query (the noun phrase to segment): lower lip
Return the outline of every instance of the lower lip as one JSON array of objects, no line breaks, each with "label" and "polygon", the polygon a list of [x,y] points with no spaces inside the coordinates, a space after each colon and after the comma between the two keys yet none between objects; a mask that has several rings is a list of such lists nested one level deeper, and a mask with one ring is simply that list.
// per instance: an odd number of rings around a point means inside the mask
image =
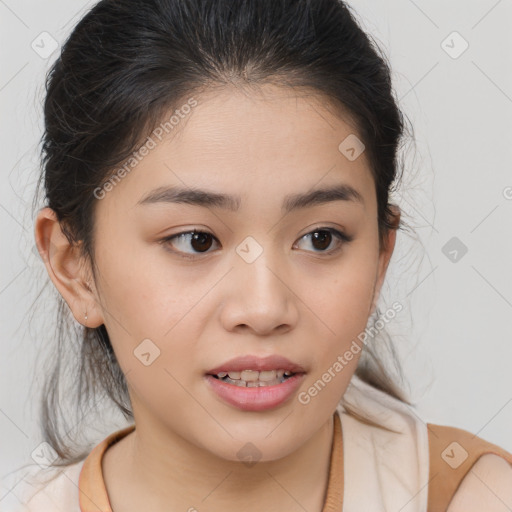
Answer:
[{"label": "lower lip", "polygon": [[292,376],[282,383],[270,386],[247,388],[224,382],[210,375],[206,375],[206,379],[213,390],[218,396],[228,403],[242,410],[251,411],[261,411],[274,408],[286,402],[297,390],[306,374],[302,373]]}]

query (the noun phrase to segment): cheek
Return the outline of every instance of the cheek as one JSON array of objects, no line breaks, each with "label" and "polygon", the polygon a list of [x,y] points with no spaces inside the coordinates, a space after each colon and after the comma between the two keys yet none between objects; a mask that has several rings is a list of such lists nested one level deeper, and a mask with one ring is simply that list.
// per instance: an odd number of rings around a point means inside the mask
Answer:
[{"label": "cheek", "polygon": [[[365,332],[372,302],[376,271],[376,253],[361,250],[348,254],[330,274],[320,279],[308,278],[309,288],[307,304],[314,313],[312,320],[316,326],[312,328],[319,341],[315,346],[314,358],[316,371],[313,380],[320,379],[324,382],[332,382],[326,395],[332,393],[332,398],[335,402],[340,389],[344,389],[357,366],[362,350],[361,334]],[[331,375],[323,375],[330,369]],[[342,362],[337,358],[342,356]]]},{"label": "cheek", "polygon": [[315,415],[322,416],[327,409],[331,410],[339,403],[357,367],[363,348],[361,337],[367,325],[374,282],[372,278],[374,274],[372,267],[363,267],[358,274],[352,266],[353,272],[342,272],[326,286],[321,294],[319,290],[310,298],[316,310],[315,322],[319,330],[312,358],[314,362],[314,370],[308,377],[298,398],[300,404],[304,405],[310,417]]},{"label": "cheek", "polygon": [[[198,301],[193,295],[185,297],[175,289],[153,287],[151,294],[145,292],[137,293],[137,280],[131,280],[132,289],[123,294],[108,297],[116,304],[117,315],[115,319],[110,318],[106,323],[110,338],[120,364],[125,373],[134,370],[137,375],[145,375],[145,369],[151,366],[151,370],[146,370],[149,378],[156,372],[161,375],[165,368],[172,372],[184,372],[193,368],[195,344],[201,332],[195,330],[195,326],[199,329],[199,324],[193,321],[194,307]],[[148,282],[142,284],[145,291]]]},{"label": "cheek", "polygon": [[104,309],[105,323],[117,331],[123,331],[130,334],[134,341],[146,338],[153,338],[157,340],[165,340],[201,299],[209,285],[208,276],[192,275],[190,269],[184,269],[166,259],[165,250],[160,247],[149,248],[143,245],[137,247],[135,243],[132,247],[117,246],[97,257],[98,266],[102,277],[100,285],[102,302]]},{"label": "cheek", "polygon": [[325,325],[326,332],[336,337],[346,339],[347,336],[354,334],[354,330],[364,329],[367,323],[372,301],[376,275],[376,264],[371,258],[355,257],[344,261],[327,276],[320,280],[308,280],[307,303]]},{"label": "cheek", "polygon": [[[160,301],[138,300],[125,295],[114,298],[122,311],[124,318],[128,319],[122,327],[117,321],[111,320],[107,328],[117,359],[131,391],[132,399],[136,399],[139,408],[144,408],[157,415],[163,412],[162,407],[169,407],[169,413],[191,400],[187,390],[197,373],[197,340],[200,334],[194,330],[194,322],[190,322],[192,315],[187,315],[192,307],[185,301],[163,300],[162,295]],[[160,290],[154,290],[157,297]]]},{"label": "cheek", "polygon": [[197,349],[196,340],[200,338],[201,322],[194,322],[208,280],[191,281],[161,263],[149,264],[137,260],[136,251],[124,256],[121,252],[98,259],[98,265],[101,270],[100,275],[107,279],[101,279],[99,288],[105,324],[118,361],[130,385],[149,401],[154,390],[165,390],[165,401],[172,401],[172,397],[179,399],[180,386],[176,382],[185,382],[194,366],[194,354]]}]

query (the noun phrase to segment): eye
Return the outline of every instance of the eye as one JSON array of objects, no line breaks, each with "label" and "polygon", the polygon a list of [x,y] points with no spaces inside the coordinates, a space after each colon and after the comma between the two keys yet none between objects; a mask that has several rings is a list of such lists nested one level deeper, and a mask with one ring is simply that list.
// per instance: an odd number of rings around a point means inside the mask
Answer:
[{"label": "eye", "polygon": [[[353,237],[333,228],[320,227],[301,237],[301,240],[307,237],[311,237],[311,244],[316,250],[312,252],[321,252],[331,254],[336,252],[346,243],[352,241]],[[328,248],[334,240],[334,248],[328,249]]]},{"label": "eye", "polygon": [[[160,241],[168,251],[179,254],[188,259],[194,259],[196,254],[207,253],[212,246],[213,241],[218,242],[215,236],[210,233],[197,230],[192,230],[175,234],[164,238]],[[337,252],[346,243],[352,241],[353,237],[333,228],[324,228],[320,227],[303,236],[300,240],[312,236],[311,242],[316,252],[331,254]],[[327,249],[334,243],[334,248]],[[192,253],[186,250],[191,247]]]},{"label": "eye", "polygon": [[[182,232],[165,238],[160,241],[165,246],[173,245],[174,246],[178,245],[178,250],[167,248],[168,251],[174,252],[183,253],[185,258],[192,258],[195,256],[187,256],[187,254],[192,255],[200,253],[206,253],[212,245],[212,240],[217,240],[211,233],[193,230],[192,231]],[[184,249],[192,247],[195,252],[189,253]]]}]

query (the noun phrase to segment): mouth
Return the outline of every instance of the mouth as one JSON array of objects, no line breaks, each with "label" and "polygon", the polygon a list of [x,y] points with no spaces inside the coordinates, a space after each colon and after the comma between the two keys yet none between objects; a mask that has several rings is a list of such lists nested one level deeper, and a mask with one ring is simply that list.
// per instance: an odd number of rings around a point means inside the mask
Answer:
[{"label": "mouth", "polygon": [[237,357],[209,370],[205,375],[206,382],[210,389],[219,398],[226,403],[239,409],[247,411],[262,411],[281,406],[290,401],[304,380],[306,373],[305,368],[283,356],[276,354],[272,354],[262,358],[255,355],[246,355]]},{"label": "mouth", "polygon": [[235,371],[214,373],[207,374],[225,383],[241,387],[245,387],[249,388],[254,387],[263,387],[272,386],[284,383],[287,380],[295,375],[303,372],[293,372],[289,370],[280,369],[276,370],[267,370],[263,371],[251,370]]},{"label": "mouth", "polygon": [[244,411],[260,412],[282,406],[293,398],[305,378],[305,372],[297,373],[287,370],[272,370],[260,371],[245,370],[238,371],[222,372],[205,375],[206,382],[212,392],[225,403]]}]

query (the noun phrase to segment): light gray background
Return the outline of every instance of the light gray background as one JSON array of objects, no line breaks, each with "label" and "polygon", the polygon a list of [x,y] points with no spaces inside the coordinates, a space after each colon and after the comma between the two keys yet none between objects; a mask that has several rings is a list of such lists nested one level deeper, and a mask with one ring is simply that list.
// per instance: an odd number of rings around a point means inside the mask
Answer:
[{"label": "light gray background", "polygon": [[[397,98],[415,127],[416,146],[407,150],[407,167],[402,188],[396,198],[418,239],[401,232],[382,295],[384,307],[399,299],[406,308],[390,327],[400,353],[418,416],[425,421],[461,427],[512,452],[512,268],[512,178],[511,163],[512,67],[512,3],[492,0],[423,1],[401,0],[384,1],[351,0],[365,28],[376,38],[390,58]],[[33,250],[33,222],[30,209],[38,167],[38,144],[42,128],[41,107],[44,74],[57,52],[44,60],[30,46],[43,30],[62,43],[88,3],[74,0],[30,1],[0,0],[0,41],[1,63],[0,85],[2,162],[0,196],[1,261],[0,286],[1,343],[0,376],[0,476],[30,461],[30,454],[40,441],[34,400],[40,381],[32,382],[38,352],[52,332],[52,302],[47,298],[28,328],[32,302],[47,274]],[[470,44],[466,51],[455,59],[443,49],[443,41],[455,30]],[[469,249],[456,263],[443,254],[443,247],[454,236]],[[94,434],[100,441],[122,422],[114,415],[112,421],[96,427]],[[458,51],[461,42],[451,36],[446,43]]]}]

